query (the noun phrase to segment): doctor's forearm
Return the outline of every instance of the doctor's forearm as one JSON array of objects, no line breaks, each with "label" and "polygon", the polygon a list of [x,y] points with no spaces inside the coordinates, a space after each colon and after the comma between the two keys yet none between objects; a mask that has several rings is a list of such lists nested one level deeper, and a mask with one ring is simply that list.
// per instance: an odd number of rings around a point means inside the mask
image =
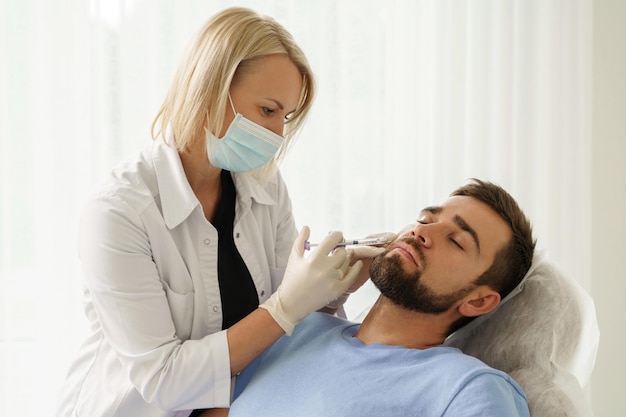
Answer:
[{"label": "doctor's forearm", "polygon": [[285,332],[272,317],[266,309],[258,308],[226,331],[229,349],[231,372],[231,376],[235,376],[272,344],[282,336]]}]

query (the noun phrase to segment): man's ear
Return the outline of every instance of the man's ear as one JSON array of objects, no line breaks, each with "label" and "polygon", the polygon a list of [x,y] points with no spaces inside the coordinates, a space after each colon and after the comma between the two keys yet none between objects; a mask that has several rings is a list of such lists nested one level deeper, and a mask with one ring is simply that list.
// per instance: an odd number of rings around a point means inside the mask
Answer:
[{"label": "man's ear", "polygon": [[458,310],[461,315],[468,317],[474,317],[486,314],[492,311],[499,305],[501,298],[499,293],[491,288],[483,285],[474,289],[461,305],[460,303]]}]

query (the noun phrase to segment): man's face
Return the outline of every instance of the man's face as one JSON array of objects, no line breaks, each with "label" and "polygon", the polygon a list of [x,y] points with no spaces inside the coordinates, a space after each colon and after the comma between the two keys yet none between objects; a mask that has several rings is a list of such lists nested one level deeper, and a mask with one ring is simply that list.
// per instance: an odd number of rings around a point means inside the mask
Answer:
[{"label": "man's face", "polygon": [[397,240],[391,243],[383,254],[375,258],[370,269],[371,279],[385,297],[408,309],[433,314],[441,313],[450,309],[474,288],[473,282],[492,265],[498,250],[507,244],[512,237],[510,227],[501,217],[486,204],[472,197],[455,196],[448,199],[443,205],[423,209],[417,222],[404,228],[400,233]]}]

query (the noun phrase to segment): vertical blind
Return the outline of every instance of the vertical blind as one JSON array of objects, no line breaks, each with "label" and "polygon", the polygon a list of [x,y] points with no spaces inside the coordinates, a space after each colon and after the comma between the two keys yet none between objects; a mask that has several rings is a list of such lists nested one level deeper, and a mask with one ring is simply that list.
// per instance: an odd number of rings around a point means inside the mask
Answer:
[{"label": "vertical blind", "polygon": [[[115,164],[131,154],[149,139],[149,126],[167,90],[171,76],[188,41],[210,15],[229,5],[244,5],[270,15],[286,26],[304,49],[317,76],[319,90],[312,114],[282,168],[291,193],[298,226],[310,225],[315,239],[334,229],[350,237],[397,230],[414,219],[423,206],[439,202],[471,176],[496,182],[509,189],[532,219],[539,244],[558,265],[589,289],[592,284],[590,274],[591,0],[386,0],[245,1],[157,0],[0,0],[0,349],[0,415],[36,416],[53,410],[57,391],[86,327],[81,309],[81,278],[76,253],[77,219],[85,192]],[[356,311],[375,295],[369,287],[354,296],[347,310]]]}]

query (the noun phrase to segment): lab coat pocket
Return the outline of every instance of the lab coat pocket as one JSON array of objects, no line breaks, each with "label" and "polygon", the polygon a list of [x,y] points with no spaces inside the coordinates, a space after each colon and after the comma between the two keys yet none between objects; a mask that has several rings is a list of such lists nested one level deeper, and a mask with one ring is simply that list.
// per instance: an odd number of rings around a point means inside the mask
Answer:
[{"label": "lab coat pocket", "polygon": [[195,293],[192,291],[182,294],[178,293],[171,289],[168,283],[164,281],[161,281],[165,291],[175,328],[177,337],[182,340],[188,340],[191,334],[193,320],[194,302],[194,297]]}]

